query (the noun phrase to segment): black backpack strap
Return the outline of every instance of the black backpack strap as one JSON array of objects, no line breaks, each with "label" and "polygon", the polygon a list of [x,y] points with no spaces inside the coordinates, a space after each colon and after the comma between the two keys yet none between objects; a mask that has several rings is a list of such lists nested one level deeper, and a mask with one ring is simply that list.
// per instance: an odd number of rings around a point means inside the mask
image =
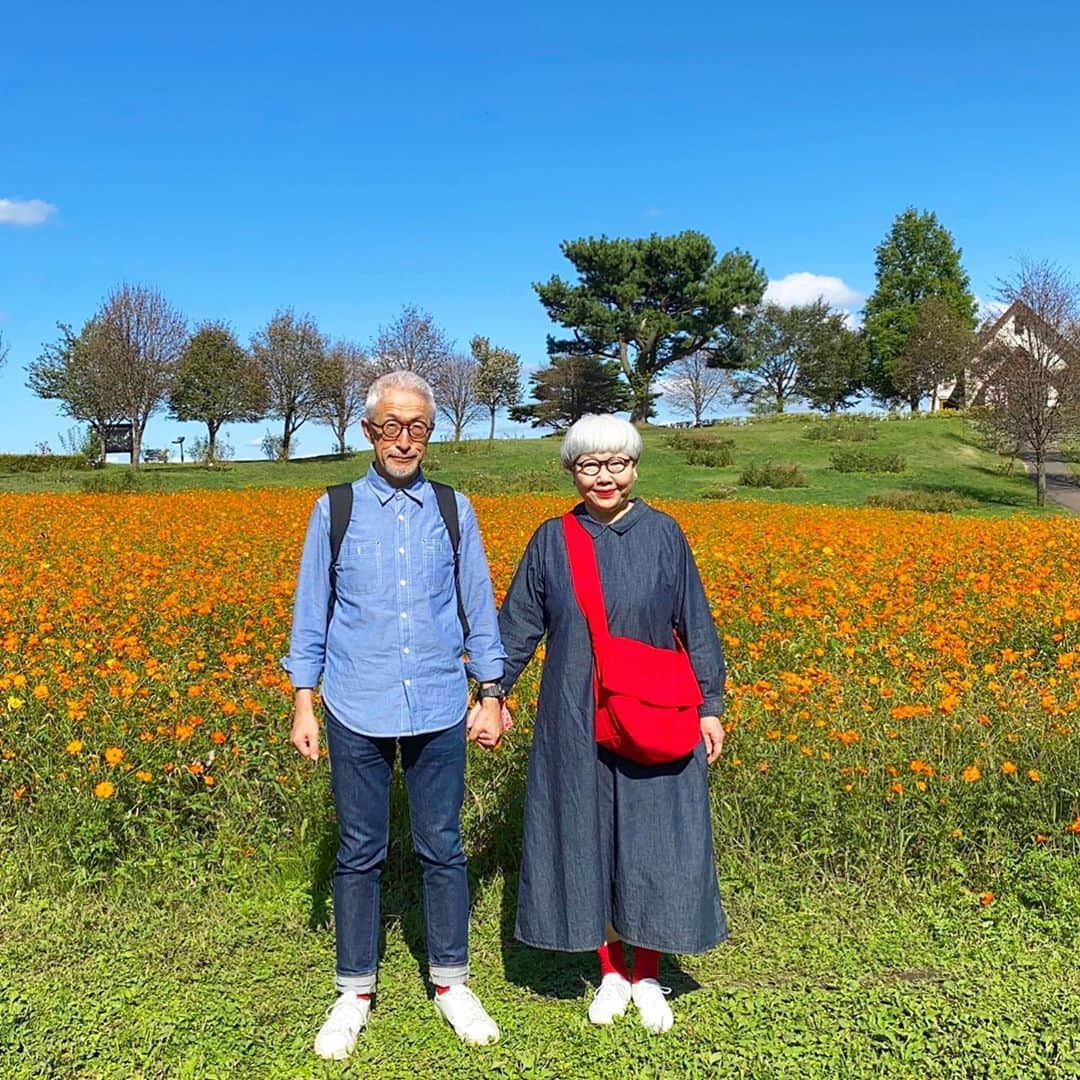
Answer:
[{"label": "black backpack strap", "polygon": [[352,514],[353,492],[352,483],[341,483],[327,487],[330,513],[330,562],[329,567],[330,589],[327,617],[328,625],[336,602],[337,580],[337,565],[343,541]]},{"label": "black backpack strap", "polygon": [[435,492],[437,504],[447,530],[452,545],[455,592],[457,597],[458,616],[462,628],[464,639],[467,640],[470,630],[462,598],[460,583],[460,530],[456,494],[453,488],[440,482],[428,481]]}]

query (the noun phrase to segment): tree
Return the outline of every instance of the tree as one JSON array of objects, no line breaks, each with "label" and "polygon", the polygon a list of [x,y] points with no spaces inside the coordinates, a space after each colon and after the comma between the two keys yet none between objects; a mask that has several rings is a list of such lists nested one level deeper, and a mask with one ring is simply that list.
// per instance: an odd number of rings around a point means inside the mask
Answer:
[{"label": "tree", "polygon": [[452,423],[454,441],[459,443],[464,428],[482,413],[484,407],[477,401],[475,385],[478,367],[476,359],[471,355],[451,354],[444,358],[437,373],[434,386],[438,411]]},{"label": "tree", "polygon": [[1080,431],[1080,286],[1059,267],[1044,261],[1024,261],[1014,278],[999,283],[998,298],[1009,306],[1019,301],[1009,337],[1000,334],[973,360],[973,374],[981,383],[980,395],[984,396],[983,421],[994,433],[1010,440],[1016,448],[1029,447],[1035,460],[1038,505],[1044,505],[1046,492],[1046,455],[1060,437]]},{"label": "tree", "polygon": [[903,348],[894,361],[892,380],[898,391],[909,401],[931,397],[931,410],[936,409],[938,388],[943,384],[959,378],[974,349],[974,336],[965,318],[956,315],[942,297],[928,296],[915,305],[915,317]]},{"label": "tree", "polygon": [[367,390],[374,378],[372,367],[360,346],[346,341],[340,341],[330,347],[316,369],[314,420],[333,429],[337,442],[339,455],[347,452],[347,428],[361,419],[365,406]]},{"label": "tree", "polygon": [[413,306],[405,306],[397,318],[389,325],[381,328],[373,348],[373,362],[375,374],[380,375],[393,370],[406,370],[414,372],[434,385],[440,368],[453,351],[452,344],[441,329],[436,326],[431,316]]},{"label": "tree", "polygon": [[827,310],[822,300],[810,305],[786,308],[774,303],[765,303],[754,312],[745,340],[745,348],[748,367],[733,374],[735,400],[748,401],[756,412],[781,413],[792,400],[801,397],[801,367],[809,347],[811,334]]},{"label": "tree", "polygon": [[819,323],[812,327],[800,365],[799,393],[813,408],[830,413],[851,406],[865,387],[867,376],[868,349],[864,333],[849,328],[844,312],[831,311],[826,308]]},{"label": "tree", "polygon": [[0,368],[5,363],[9,353],[9,347],[5,341],[3,333],[0,331]]},{"label": "tree", "polygon": [[138,469],[141,460],[141,444],[146,425],[150,417],[164,405],[172,386],[180,356],[188,340],[186,321],[158,291],[146,286],[123,284],[106,298],[100,314],[100,322],[106,333],[111,355],[109,360],[117,403],[122,416],[132,424],[131,466]]},{"label": "tree", "polygon": [[633,402],[633,396],[621,378],[620,365],[601,356],[575,355],[553,355],[550,365],[530,375],[530,392],[536,401],[510,408],[510,417],[516,422],[531,422],[532,427],[549,426],[556,430],[564,429],[588,413],[608,413],[628,410]]},{"label": "tree", "polygon": [[672,236],[653,235],[644,239],[583,238],[561,244],[562,253],[573,263],[579,279],[575,286],[556,276],[534,287],[551,320],[573,332],[572,339],[548,339],[548,354],[599,356],[617,361],[632,390],[631,420],[644,422],[654,414],[652,383],[661,371],[682,357],[704,349],[719,366],[736,361],[737,340],[744,323],[743,311],[758,303],[766,286],[765,274],[749,255],[736,249],[717,260],[714,244],[700,232],[688,231]]},{"label": "tree", "polygon": [[708,359],[705,353],[698,351],[681,358],[670,366],[670,374],[665,377],[663,384],[663,393],[674,410],[692,415],[695,428],[700,426],[705,413],[716,399],[725,393],[730,394],[733,389],[731,374],[721,369],[709,366]]},{"label": "tree", "polygon": [[57,324],[60,336],[56,342],[44,344],[38,357],[27,366],[27,387],[40,398],[58,401],[65,415],[88,424],[98,446],[103,448],[107,426],[123,419],[112,376],[112,344],[99,316],[94,316],[83,327],[77,335],[68,324]]},{"label": "tree", "polygon": [[517,405],[521,395],[520,375],[521,364],[519,355],[507,349],[491,345],[489,339],[475,335],[471,342],[471,353],[477,365],[474,387],[476,401],[490,412],[489,442],[494,440],[496,414],[499,408]]},{"label": "tree", "polygon": [[258,421],[268,408],[268,389],[260,369],[251,356],[238,342],[232,330],[221,322],[207,321],[198,326],[181,353],[169,399],[170,415],[180,422],[203,422],[207,428],[206,461],[211,464],[216,460],[218,432],[225,423]]},{"label": "tree", "polygon": [[257,332],[252,338],[251,349],[268,389],[268,410],[270,415],[283,420],[283,432],[280,446],[282,460],[289,460],[293,435],[307,421],[315,417],[318,411],[317,371],[324,358],[327,344],[310,315],[297,317],[291,309],[282,309],[275,313],[265,328]]},{"label": "tree", "polygon": [[968,276],[961,264],[961,252],[950,233],[939,224],[933,212],[918,212],[910,206],[895,219],[889,233],[876,250],[876,288],[866,303],[864,324],[870,348],[870,390],[882,401],[906,400],[913,411],[917,411],[921,397],[911,386],[906,394],[895,384],[894,371],[917,317],[919,303],[927,297],[939,297],[969,332],[975,327],[976,300],[970,290]]}]

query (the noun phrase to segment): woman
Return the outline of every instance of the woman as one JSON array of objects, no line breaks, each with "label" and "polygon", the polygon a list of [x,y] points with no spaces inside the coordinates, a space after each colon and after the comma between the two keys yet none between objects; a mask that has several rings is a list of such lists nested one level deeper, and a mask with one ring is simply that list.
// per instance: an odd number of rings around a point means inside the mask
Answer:
[{"label": "woman", "polygon": [[[531,538],[499,614],[500,632],[507,655],[503,684],[508,692],[546,634],[546,653],[528,773],[523,852],[515,936],[526,944],[549,950],[598,952],[602,982],[587,1012],[592,1023],[609,1024],[634,1001],[642,1024],[653,1033],[669,1030],[674,1019],[658,979],[660,953],[699,953],[721,942],[728,933],[717,887],[706,768],[721,754],[724,663],[720,644],[694,560],[682,530],[672,518],[631,496],[643,443],[634,426],[615,417],[589,415],[574,423],[562,441],[561,458],[583,501],[572,511],[593,539],[610,632],[666,649],[674,648],[673,627],[687,650],[704,700],[699,710],[702,739],[691,754],[668,764],[647,766],[616,756],[595,742],[592,655],[588,626],[575,597],[561,519],[545,521]],[[622,942],[634,946],[633,969],[627,970]]]}]

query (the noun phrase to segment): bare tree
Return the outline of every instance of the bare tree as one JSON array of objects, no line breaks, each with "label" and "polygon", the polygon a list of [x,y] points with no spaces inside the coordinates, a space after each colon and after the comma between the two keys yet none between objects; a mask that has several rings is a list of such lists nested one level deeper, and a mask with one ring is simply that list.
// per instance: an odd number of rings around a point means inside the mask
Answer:
[{"label": "bare tree", "polygon": [[395,320],[387,326],[381,328],[373,348],[372,362],[377,376],[393,370],[406,370],[414,372],[433,384],[442,365],[452,353],[452,344],[430,315],[413,306],[405,306]]},{"label": "bare tree", "polygon": [[965,363],[973,351],[974,339],[968,318],[957,314],[943,297],[928,296],[916,304],[915,319],[902,348],[894,361],[891,376],[895,388],[907,401],[916,403],[927,396],[931,397],[931,412],[937,408],[939,387],[960,377]]},{"label": "bare tree", "polygon": [[1012,440],[1016,447],[1030,447],[1036,468],[1037,501],[1040,506],[1046,502],[1046,454],[1062,436],[1080,430],[1080,287],[1062,268],[1045,261],[1024,261],[1013,278],[999,283],[998,298],[1010,306],[1007,324],[999,327],[992,341],[974,358],[973,373],[981,383],[979,394],[983,397],[982,418],[994,433]]},{"label": "bare tree", "polygon": [[452,354],[444,358],[434,382],[438,412],[452,422],[454,442],[460,441],[463,429],[484,411],[484,406],[476,398],[477,360],[470,355]]},{"label": "bare tree", "polygon": [[0,331],[0,367],[2,367],[6,360],[9,353],[9,346],[5,341],[3,333]]},{"label": "bare tree", "polygon": [[334,432],[338,445],[338,453],[345,454],[347,450],[347,429],[362,418],[368,388],[374,378],[371,365],[360,346],[346,341],[339,341],[329,348],[316,371],[316,402],[314,418],[317,422],[329,426]]},{"label": "bare tree", "polygon": [[150,417],[163,406],[172,386],[178,362],[188,339],[186,323],[182,315],[172,307],[161,293],[151,287],[123,284],[107,297],[100,313],[100,322],[107,335],[111,356],[110,365],[116,404],[120,413],[132,423],[131,465],[137,469],[141,458],[141,444],[146,425]]},{"label": "bare tree", "polygon": [[489,339],[476,335],[470,343],[471,353],[477,364],[475,383],[476,401],[490,412],[489,442],[494,440],[496,412],[502,407],[511,407],[517,404],[521,395],[520,377],[521,373],[521,363],[519,355],[507,349],[491,345]]},{"label": "bare tree", "polygon": [[672,408],[679,412],[692,415],[694,427],[700,427],[705,413],[717,398],[733,391],[733,383],[729,371],[709,366],[707,357],[702,351],[696,351],[674,362],[663,380],[663,393]]},{"label": "bare tree", "polygon": [[326,353],[326,340],[309,314],[298,318],[291,309],[281,309],[271,318],[266,327],[256,333],[251,340],[252,353],[261,370],[268,389],[269,414],[284,421],[281,448],[281,460],[288,460],[293,436],[304,423],[317,415],[318,394],[316,373]]}]

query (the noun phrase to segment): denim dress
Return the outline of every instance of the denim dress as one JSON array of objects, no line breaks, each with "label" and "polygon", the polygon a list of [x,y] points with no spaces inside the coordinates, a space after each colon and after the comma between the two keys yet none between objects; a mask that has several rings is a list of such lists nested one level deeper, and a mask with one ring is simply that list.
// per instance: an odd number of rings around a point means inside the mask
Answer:
[{"label": "denim dress", "polygon": [[[575,598],[560,518],[543,523],[530,540],[499,614],[500,635],[506,652],[503,685],[512,686],[546,634],[546,650],[528,771],[523,843],[515,937],[536,948],[567,951],[593,951],[603,944],[608,922],[627,943],[668,953],[699,953],[728,936],[716,878],[705,751],[702,743],[687,757],[666,765],[643,766],[615,756],[595,743],[591,645],[587,625]],[[611,526],[594,521],[580,504],[574,511],[594,539],[610,632],[673,649],[673,626],[688,650],[704,699],[700,715],[721,714],[725,669],[720,643],[692,553],[678,523],[639,499]]]}]

